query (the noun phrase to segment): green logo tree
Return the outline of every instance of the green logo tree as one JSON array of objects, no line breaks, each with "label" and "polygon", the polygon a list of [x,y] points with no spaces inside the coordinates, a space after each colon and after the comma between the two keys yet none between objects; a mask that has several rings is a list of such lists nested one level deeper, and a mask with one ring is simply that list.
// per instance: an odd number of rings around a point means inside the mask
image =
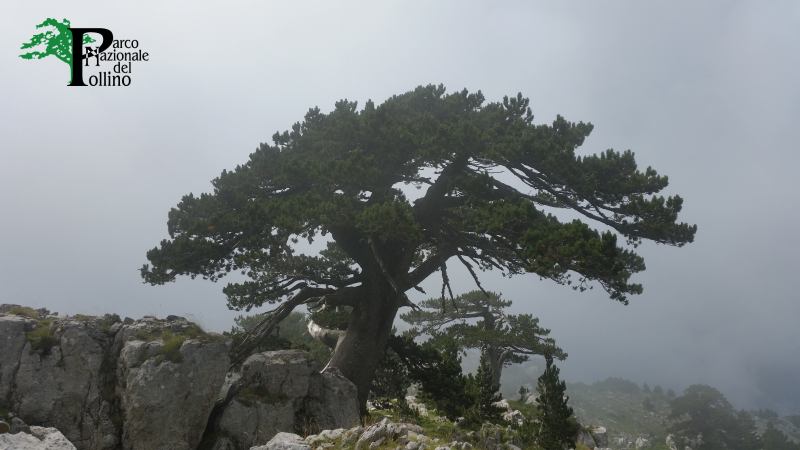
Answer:
[{"label": "green logo tree", "polygon": [[[72,74],[73,57],[72,52],[72,34],[69,30],[70,26],[70,22],[65,18],[61,23],[55,19],[49,18],[35,27],[38,29],[50,26],[56,28],[36,35],[32,37],[29,43],[23,44],[22,49],[29,49],[44,45],[45,52],[37,51],[33,51],[19,56],[24,59],[41,59],[52,54],[62,61],[68,64],[70,68],[70,74]],[[97,42],[89,36],[84,34],[82,43],[87,44]]]}]

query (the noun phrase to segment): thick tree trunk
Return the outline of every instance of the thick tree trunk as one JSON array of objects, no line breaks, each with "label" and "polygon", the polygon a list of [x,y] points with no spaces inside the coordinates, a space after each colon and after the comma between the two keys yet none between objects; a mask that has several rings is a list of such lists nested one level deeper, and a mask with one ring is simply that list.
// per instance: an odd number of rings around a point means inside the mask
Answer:
[{"label": "thick tree trunk", "polygon": [[371,289],[369,297],[365,297],[354,307],[349,320],[346,335],[339,341],[334,354],[327,367],[338,368],[346,378],[355,384],[358,390],[358,399],[362,415],[366,414],[366,404],[375,372],[380,359],[383,355],[393,324],[396,314],[400,305],[397,294],[391,291]]},{"label": "thick tree trunk", "polygon": [[490,367],[491,371],[492,377],[495,383],[499,385],[502,372],[503,365],[503,361],[501,360],[502,350],[494,347],[485,347],[483,350],[483,354],[487,361]]}]

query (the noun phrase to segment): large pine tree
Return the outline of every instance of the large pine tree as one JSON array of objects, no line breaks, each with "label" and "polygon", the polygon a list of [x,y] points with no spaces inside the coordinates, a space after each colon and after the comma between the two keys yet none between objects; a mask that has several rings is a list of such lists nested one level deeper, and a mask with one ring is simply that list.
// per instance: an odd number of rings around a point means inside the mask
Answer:
[{"label": "large pine tree", "polygon": [[[274,144],[261,144],[244,164],[215,178],[212,194],[187,195],[168,214],[169,239],[147,253],[149,263],[140,270],[145,282],[156,285],[174,281],[180,274],[217,281],[234,271],[249,276],[249,281],[228,284],[224,289],[230,309],[248,309],[268,303],[283,302],[258,326],[254,327],[233,355],[235,362],[242,359],[298,305],[312,303],[322,308],[349,307],[350,315],[346,333],[320,333],[337,341],[329,366],[337,368],[357,386],[363,412],[374,374],[400,307],[414,307],[405,294],[436,272],[441,275],[443,294],[450,291],[448,264],[452,259],[465,266],[478,282],[477,270],[497,269],[511,276],[528,272],[581,290],[598,283],[613,299],[627,304],[629,296],[643,292],[641,285],[629,282],[632,274],[645,269],[643,258],[617,244],[618,234],[634,246],[646,239],[676,247],[692,241],[697,227],[676,221],[684,200],[677,196],[667,198],[656,196],[669,182],[652,168],[639,171],[633,153],[608,150],[597,155],[578,155],[576,151],[593,129],[592,124],[570,122],[558,115],[552,125],[535,125],[528,100],[520,95],[486,104],[482,93],[457,92],[446,96],[443,86],[426,86],[391,98],[378,107],[370,100],[360,112],[355,102],[339,101],[328,115],[313,107],[291,130],[273,135]],[[600,233],[579,220],[563,223],[544,210],[569,209],[614,231]],[[318,255],[297,254],[292,244],[329,235],[330,247]],[[404,183],[426,188],[423,197],[411,203],[400,188]]]}]

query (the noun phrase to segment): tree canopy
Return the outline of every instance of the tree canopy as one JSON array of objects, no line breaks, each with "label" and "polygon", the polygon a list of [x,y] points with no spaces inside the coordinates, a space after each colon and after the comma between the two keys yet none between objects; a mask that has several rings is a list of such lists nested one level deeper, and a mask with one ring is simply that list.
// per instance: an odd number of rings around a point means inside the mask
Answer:
[{"label": "tree canopy", "polygon": [[[643,258],[618,244],[616,231],[635,247],[645,239],[677,247],[692,241],[697,227],[677,221],[683,198],[655,196],[668,185],[668,179],[651,168],[639,171],[633,152],[608,150],[597,155],[579,156],[576,151],[593,129],[592,124],[570,122],[558,115],[551,125],[534,123],[528,99],[520,94],[487,104],[482,93],[457,92],[447,95],[443,86],[428,85],[390,98],[378,107],[370,100],[359,110],[356,102],[341,100],[328,115],[313,107],[291,130],[273,135],[273,144],[261,144],[245,163],[211,181],[214,192],[185,196],[167,217],[170,238],[148,252],[141,274],[145,282],[155,285],[173,281],[182,274],[216,281],[237,270],[248,277],[248,281],[229,283],[224,289],[230,309],[248,309],[284,300],[266,326],[254,328],[256,334],[267,332],[295,306],[304,303],[352,307],[347,333],[340,341],[330,363],[357,385],[362,406],[399,307],[412,306],[405,293],[438,271],[442,278],[442,297],[449,286],[448,263],[453,257],[467,268],[478,284],[477,270],[497,269],[510,276],[527,272],[582,290],[597,282],[614,299],[627,304],[630,295],[642,293],[642,286],[629,281],[632,274],[645,269]],[[600,233],[579,220],[562,223],[547,210],[570,209],[613,230]],[[292,245],[300,239],[311,241],[320,236],[331,236],[329,247],[318,255],[298,254]],[[404,183],[427,188],[422,198],[411,203],[401,189]]]}]

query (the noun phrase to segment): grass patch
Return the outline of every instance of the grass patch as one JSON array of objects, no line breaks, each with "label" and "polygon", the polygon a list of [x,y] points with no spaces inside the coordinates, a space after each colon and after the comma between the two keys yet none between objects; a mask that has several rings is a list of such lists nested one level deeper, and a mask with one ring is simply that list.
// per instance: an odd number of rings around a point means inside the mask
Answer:
[{"label": "grass patch", "polygon": [[12,308],[8,311],[8,315],[9,314],[24,316],[34,319],[38,320],[39,316],[36,311],[29,307],[16,306]]},{"label": "grass patch", "polygon": [[154,338],[154,335],[145,330],[141,330],[134,336],[136,340],[138,340],[147,342],[151,342]]},{"label": "grass patch", "polygon": [[10,407],[7,405],[2,401],[0,401],[0,419],[5,419],[11,411]]},{"label": "grass patch", "polygon": [[59,367],[60,368],[65,366],[65,362],[63,358],[63,356],[55,365],[55,367]]},{"label": "grass patch", "polygon": [[54,335],[50,332],[49,326],[40,326],[34,330],[26,333],[26,338],[31,344],[30,355],[38,351],[38,350],[42,350],[43,354],[49,355],[53,346],[57,345],[58,342]]},{"label": "grass patch", "polygon": [[256,401],[263,404],[274,404],[286,402],[289,399],[283,395],[278,396],[270,393],[265,386],[260,386],[252,387],[248,386],[241,389],[235,399],[245,406],[252,407]]},{"label": "grass patch", "polygon": [[187,337],[180,335],[175,335],[165,330],[161,335],[161,338],[163,342],[162,352],[156,360],[156,366],[166,360],[175,363],[179,363],[182,361],[182,357],[180,353],[180,349]]},{"label": "grass patch", "polygon": [[84,323],[92,319],[92,316],[85,315],[81,314],[76,314],[74,317],[75,320],[82,322],[84,322]]}]

